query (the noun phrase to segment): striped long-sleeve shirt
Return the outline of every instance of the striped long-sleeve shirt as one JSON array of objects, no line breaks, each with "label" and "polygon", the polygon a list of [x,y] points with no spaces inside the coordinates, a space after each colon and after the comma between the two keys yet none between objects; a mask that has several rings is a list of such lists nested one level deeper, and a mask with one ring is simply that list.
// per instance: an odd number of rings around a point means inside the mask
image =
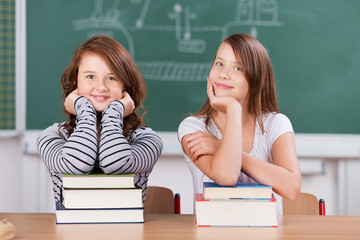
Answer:
[{"label": "striped long-sleeve shirt", "polygon": [[96,112],[88,99],[81,97],[76,100],[74,105],[77,119],[76,126],[72,134],[68,137],[64,128],[59,128],[62,124],[56,123],[44,130],[37,139],[37,145],[38,151],[46,166],[52,179],[54,194],[56,201],[61,201],[62,173],[77,174],[87,174],[91,172],[95,166],[99,168],[106,174],[116,174],[135,173],[135,185],[143,189],[143,202],[145,198],[148,177],[161,153],[163,147],[161,138],[151,129],[147,127],[140,127],[133,132],[126,138],[123,134],[123,119],[124,107],[122,103],[118,101],[114,101],[103,111],[100,126],[100,134],[99,145],[97,141]]}]

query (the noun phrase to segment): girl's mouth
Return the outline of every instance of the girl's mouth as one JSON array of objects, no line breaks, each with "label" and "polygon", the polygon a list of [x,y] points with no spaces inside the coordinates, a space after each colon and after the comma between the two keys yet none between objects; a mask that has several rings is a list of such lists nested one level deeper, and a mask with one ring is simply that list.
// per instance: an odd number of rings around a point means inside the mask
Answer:
[{"label": "girl's mouth", "polygon": [[93,99],[98,102],[103,102],[107,100],[108,98],[109,100],[109,97],[104,95],[92,95]]},{"label": "girl's mouth", "polygon": [[231,89],[232,87],[228,85],[220,83],[216,83],[216,85],[218,88],[225,89]]}]

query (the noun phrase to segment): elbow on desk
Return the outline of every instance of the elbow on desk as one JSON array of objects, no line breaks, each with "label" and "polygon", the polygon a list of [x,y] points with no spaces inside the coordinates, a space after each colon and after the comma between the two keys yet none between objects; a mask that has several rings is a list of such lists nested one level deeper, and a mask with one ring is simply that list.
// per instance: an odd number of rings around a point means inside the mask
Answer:
[{"label": "elbow on desk", "polygon": [[219,167],[215,168],[217,167],[212,166],[211,170],[211,175],[213,176],[212,180],[221,186],[235,186],[238,181],[239,175],[241,170],[240,166],[239,168],[234,167],[231,169]]},{"label": "elbow on desk", "polygon": [[[82,162],[75,162],[77,163],[72,162],[72,159],[68,159],[67,162],[71,163],[66,166],[67,168],[61,173],[65,173],[79,175],[89,174],[94,168],[95,164],[95,161],[93,161],[90,159],[86,160],[86,159]],[[50,169],[49,166],[48,168]],[[67,170],[68,169],[70,170]]]},{"label": "elbow on desk", "polygon": [[108,167],[104,167],[100,166],[100,168],[104,173],[105,174],[113,174],[114,172],[114,170],[112,168]]},{"label": "elbow on desk", "polygon": [[297,186],[290,189],[290,190],[286,192],[287,193],[282,196],[289,200],[296,200],[297,198],[300,194],[301,190],[301,186]]},{"label": "elbow on desk", "polygon": [[223,186],[232,186],[236,185],[238,179],[237,175],[235,178],[235,176],[227,175],[229,176],[219,177],[219,178],[214,180],[218,185]]},{"label": "elbow on desk", "polygon": [[117,164],[113,164],[102,166],[103,165],[99,165],[99,167],[104,173],[105,174],[124,174],[131,173],[130,169],[133,167],[131,166],[124,170],[122,169],[123,167],[124,166],[118,163]]},{"label": "elbow on desk", "polygon": [[87,174],[91,173],[91,172],[94,168],[95,164],[90,165],[84,164],[85,165],[81,166],[82,167],[77,169],[80,171],[78,174]]}]

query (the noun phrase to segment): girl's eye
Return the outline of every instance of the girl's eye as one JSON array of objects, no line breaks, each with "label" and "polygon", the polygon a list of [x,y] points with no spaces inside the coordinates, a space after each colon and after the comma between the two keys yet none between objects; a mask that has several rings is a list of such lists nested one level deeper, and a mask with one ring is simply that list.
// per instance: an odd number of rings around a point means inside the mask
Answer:
[{"label": "girl's eye", "polygon": [[224,65],[220,62],[219,62],[214,63],[218,66],[222,66]]},{"label": "girl's eye", "polygon": [[93,75],[87,75],[86,78],[90,79],[94,79],[96,77]]},{"label": "girl's eye", "polygon": [[115,77],[108,77],[108,80],[116,80]]},{"label": "girl's eye", "polygon": [[240,67],[235,67],[234,69],[237,71],[241,71]]}]

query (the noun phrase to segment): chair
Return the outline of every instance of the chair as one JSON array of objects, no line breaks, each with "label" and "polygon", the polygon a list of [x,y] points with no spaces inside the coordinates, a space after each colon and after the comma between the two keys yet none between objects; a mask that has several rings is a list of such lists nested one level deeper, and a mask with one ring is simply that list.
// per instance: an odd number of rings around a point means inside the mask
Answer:
[{"label": "chair", "polygon": [[[317,198],[317,197],[311,194],[301,192],[297,199],[295,200],[289,200],[284,198],[282,199],[283,205],[283,215],[325,215],[325,209],[324,200],[322,199],[321,198],[319,202]],[[321,211],[318,210],[320,209]]]},{"label": "chair", "polygon": [[148,186],[147,188],[144,206],[144,214],[180,214],[180,196],[179,194],[175,194],[175,198],[171,189],[163,187],[155,186]]}]

